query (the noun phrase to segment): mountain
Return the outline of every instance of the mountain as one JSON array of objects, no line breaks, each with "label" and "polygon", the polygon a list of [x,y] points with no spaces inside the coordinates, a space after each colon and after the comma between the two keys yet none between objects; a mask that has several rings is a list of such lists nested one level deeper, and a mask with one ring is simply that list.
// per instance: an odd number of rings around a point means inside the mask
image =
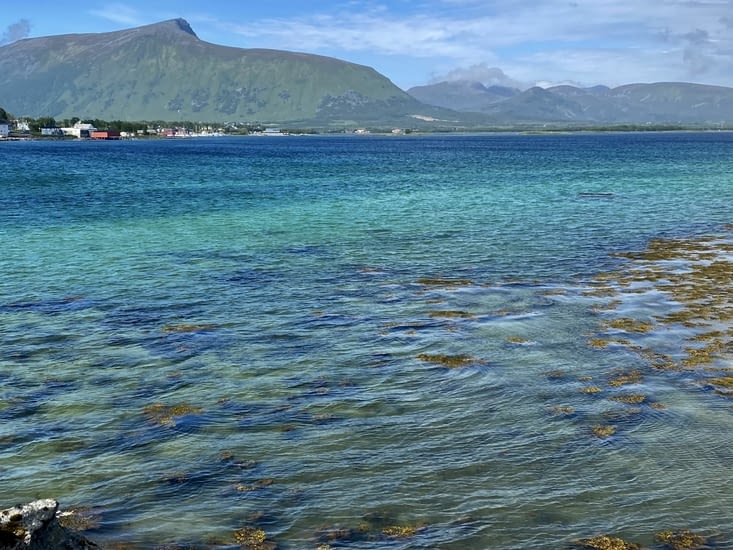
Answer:
[{"label": "mountain", "polygon": [[361,125],[384,122],[409,126],[439,119],[451,126],[460,122],[461,115],[421,104],[372,68],[322,56],[266,49],[244,49],[217,45],[200,40],[185,19],[176,19],[141,27],[109,33],[63,35],[26,39],[0,47],[0,101],[5,109],[17,116],[68,118],[73,117],[131,120],[176,120],[291,123]]},{"label": "mountain", "polygon": [[488,110],[489,106],[520,93],[518,89],[498,86],[487,87],[479,82],[462,80],[458,81],[448,81],[435,84],[410,88],[407,93],[422,102],[427,104],[465,112],[480,112]]},{"label": "mountain", "polygon": [[480,83],[454,82],[413,88],[407,91],[416,98],[430,104],[461,111],[473,110],[487,115],[496,122],[507,123],[546,122],[564,123],[631,124],[663,123],[674,124],[694,124],[699,123],[716,124],[733,122],[733,88],[676,82],[644,84],[631,84],[613,88],[602,86],[583,88],[564,85],[544,89],[536,87],[499,97]]}]

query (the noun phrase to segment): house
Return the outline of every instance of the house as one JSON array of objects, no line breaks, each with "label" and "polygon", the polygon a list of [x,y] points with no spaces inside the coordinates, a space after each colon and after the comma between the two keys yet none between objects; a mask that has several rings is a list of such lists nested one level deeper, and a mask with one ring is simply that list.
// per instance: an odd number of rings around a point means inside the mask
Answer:
[{"label": "house", "polygon": [[90,138],[91,132],[97,130],[92,124],[80,122],[75,123],[73,127],[66,127],[61,129],[65,135],[70,135],[74,136],[78,138]]},{"label": "house", "polygon": [[10,132],[10,123],[7,121],[0,121],[0,138],[8,137],[8,136]]},{"label": "house", "polygon": [[98,140],[117,140],[121,138],[121,135],[119,131],[111,130],[93,130],[90,135],[91,139]]},{"label": "house", "polygon": [[63,137],[64,133],[61,128],[53,127],[46,128],[41,128],[41,136],[58,137]]}]

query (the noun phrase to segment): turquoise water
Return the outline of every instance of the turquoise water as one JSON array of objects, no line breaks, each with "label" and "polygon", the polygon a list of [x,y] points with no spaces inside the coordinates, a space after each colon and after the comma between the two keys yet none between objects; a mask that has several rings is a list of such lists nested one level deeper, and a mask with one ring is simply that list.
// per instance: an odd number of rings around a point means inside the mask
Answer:
[{"label": "turquoise water", "polygon": [[[333,548],[562,548],[574,540],[608,532],[652,546],[654,531],[688,528],[718,535],[719,547],[733,548],[733,494],[726,485],[733,454],[732,404],[683,374],[651,371],[641,358],[623,349],[594,349],[586,341],[599,328],[598,299],[585,294],[597,274],[625,265],[613,252],[643,249],[649,239],[714,234],[729,238],[733,195],[733,133],[251,138],[114,142],[15,142],[1,144],[0,266],[0,507],[39,497],[57,498],[63,507],[91,506],[100,522],[87,536],[101,543],[126,543],[131,549],[175,545],[209,548],[234,547],[233,530],[249,526],[262,528],[279,549],[305,549],[328,543]],[[634,388],[667,408],[642,407],[637,415],[609,398],[617,389],[589,395],[582,388],[606,379],[616,369],[643,369],[645,376]],[[419,526],[415,536],[393,539],[381,531],[390,525]],[[459,369],[425,359],[443,354],[472,358]],[[593,437],[591,428],[611,417],[618,431],[610,438]],[[178,414],[163,418],[154,411],[179,405]],[[572,406],[573,414],[553,414],[555,406]]]}]

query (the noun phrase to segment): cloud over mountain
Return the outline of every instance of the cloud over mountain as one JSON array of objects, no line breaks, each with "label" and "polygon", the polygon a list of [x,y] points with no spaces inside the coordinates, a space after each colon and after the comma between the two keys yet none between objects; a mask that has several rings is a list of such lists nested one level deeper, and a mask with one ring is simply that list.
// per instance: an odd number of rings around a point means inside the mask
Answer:
[{"label": "cloud over mountain", "polygon": [[27,37],[30,33],[31,25],[27,19],[20,19],[20,20],[8,26],[0,39],[0,45],[14,42]]}]

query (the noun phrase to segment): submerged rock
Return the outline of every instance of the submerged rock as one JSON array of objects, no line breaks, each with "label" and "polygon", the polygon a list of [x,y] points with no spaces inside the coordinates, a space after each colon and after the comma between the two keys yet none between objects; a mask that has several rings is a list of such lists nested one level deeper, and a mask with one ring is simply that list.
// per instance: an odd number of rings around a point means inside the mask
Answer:
[{"label": "submerged rock", "polygon": [[51,549],[80,550],[90,550],[99,549],[99,546],[73,531],[62,526],[57,519],[58,502],[51,499],[42,499],[23,505],[18,505],[0,511],[0,550],[46,550]]}]

